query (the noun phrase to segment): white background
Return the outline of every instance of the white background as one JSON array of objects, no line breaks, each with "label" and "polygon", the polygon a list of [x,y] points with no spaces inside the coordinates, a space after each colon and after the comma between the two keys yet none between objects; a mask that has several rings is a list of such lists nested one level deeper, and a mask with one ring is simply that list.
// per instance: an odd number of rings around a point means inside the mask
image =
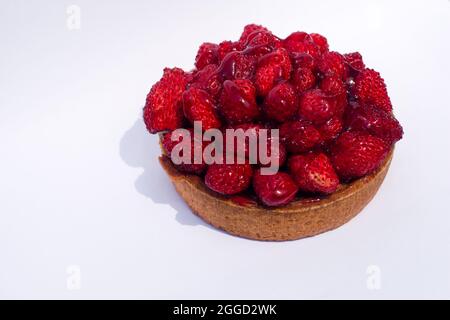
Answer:
[{"label": "white background", "polygon": [[[419,1],[168,1],[2,1],[0,16],[0,298],[55,298],[68,299],[91,298],[260,298],[275,299],[332,298],[450,298],[449,121],[449,72],[450,4],[449,0]],[[381,72],[387,83],[396,114],[405,128],[405,138],[398,143],[393,163],[384,184],[376,197],[360,215],[340,229],[309,239],[283,243],[266,243],[236,238],[211,228],[194,216],[180,199],[157,162],[159,151],[156,137],[146,133],[140,116],[148,89],[160,78],[164,66],[192,67],[197,48],[203,42],[237,39],[244,25],[252,22],[264,24],[281,38],[296,30],[322,33],[328,38],[331,48],[342,52],[361,51],[367,65]],[[66,9],[73,3],[81,8],[81,30],[68,30]],[[371,275],[381,281],[379,289],[370,285]],[[77,291],[76,279],[82,280]]]}]

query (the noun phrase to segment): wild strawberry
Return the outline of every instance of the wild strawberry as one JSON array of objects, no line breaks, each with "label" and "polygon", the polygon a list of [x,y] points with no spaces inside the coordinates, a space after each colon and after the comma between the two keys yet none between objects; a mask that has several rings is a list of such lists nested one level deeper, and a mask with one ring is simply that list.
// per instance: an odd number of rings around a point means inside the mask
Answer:
[{"label": "wild strawberry", "polygon": [[212,190],[224,195],[231,195],[236,194],[245,190],[249,187],[252,177],[252,167],[248,164],[213,164],[208,166],[205,177],[205,184]]},{"label": "wild strawberry", "polygon": [[[299,44],[297,43],[301,43],[308,39],[310,37],[307,32],[297,31],[292,33],[284,40],[284,46],[290,48],[294,48]],[[297,50],[289,50],[294,52]]]},{"label": "wild strawberry", "polygon": [[320,133],[321,137],[324,142],[327,142],[334,139],[342,132],[343,128],[343,122],[340,118],[335,116],[330,119],[326,122],[318,126],[317,129]]},{"label": "wild strawberry", "polygon": [[389,97],[387,91],[383,78],[381,78],[380,74],[374,70],[370,69],[365,69],[358,74],[355,79],[355,84],[353,89],[353,93],[356,98],[363,104],[373,105],[387,112],[392,112],[392,105]]},{"label": "wild strawberry", "polygon": [[243,49],[249,40],[249,36],[253,35],[258,32],[261,31],[269,32],[270,31],[266,28],[260,25],[252,24],[250,24],[245,26],[243,31],[240,37],[239,42],[240,45]]},{"label": "wild strawberry", "polygon": [[316,58],[320,56],[320,52],[318,46],[314,42],[311,36],[304,32],[294,32],[286,38],[283,42],[284,48],[290,53],[296,52],[299,53],[305,53],[309,54],[313,57]]},{"label": "wild strawberry", "polygon": [[361,177],[370,173],[378,168],[389,151],[389,145],[381,139],[367,133],[361,132],[356,132],[348,131],[339,136],[331,148],[331,160],[336,171],[341,178],[346,180]]},{"label": "wild strawberry", "polygon": [[311,149],[317,145],[321,140],[321,136],[319,132],[312,124],[307,121],[303,120],[286,121],[281,125],[279,133],[281,141],[285,145],[287,150],[292,153],[302,153],[307,151]]},{"label": "wild strawberry", "polygon": [[218,46],[217,44],[209,43],[204,43],[199,47],[198,52],[195,61],[195,65],[198,70],[200,70],[207,65],[212,64],[217,64],[218,62]]},{"label": "wild strawberry", "polygon": [[197,75],[198,71],[197,69],[193,69],[193,70],[186,72],[185,73],[185,79],[187,83],[187,87],[189,87],[192,82],[193,82],[196,75]]},{"label": "wild strawberry", "polygon": [[290,55],[292,62],[293,68],[295,69],[300,68],[304,68],[309,69],[312,71],[316,69],[316,65],[315,60],[312,56],[306,53],[292,52]]},{"label": "wild strawberry", "polygon": [[341,94],[346,93],[346,88],[344,82],[341,80],[342,79],[334,74],[331,74],[326,76],[321,80],[320,85],[320,89],[326,94],[330,96],[336,96]]},{"label": "wild strawberry", "polygon": [[320,53],[323,54],[329,51],[329,46],[326,38],[323,36],[319,34],[315,33],[311,33],[310,36],[315,44],[316,44],[318,48]]},{"label": "wild strawberry", "polygon": [[335,115],[336,111],[336,105],[335,101],[327,96],[319,89],[313,89],[306,92],[302,95],[300,99],[299,110],[299,115],[305,119],[317,124],[322,123],[328,120]]},{"label": "wild strawberry", "polygon": [[283,80],[281,69],[279,66],[268,65],[260,67],[256,70],[255,78],[254,82],[259,96],[263,97],[267,95],[274,86],[279,82]]},{"label": "wild strawberry", "polygon": [[194,73],[193,78],[189,86],[195,88],[206,90],[216,101],[222,89],[222,80],[217,72],[217,65],[211,64],[206,66],[201,70]]},{"label": "wild strawberry", "polygon": [[264,103],[262,107],[265,114],[268,118],[276,121],[281,122],[286,121],[294,115],[298,109],[298,101],[296,93],[293,87],[288,82],[284,82],[275,86],[268,94],[265,99]]},{"label": "wild strawberry", "polygon": [[192,123],[195,121],[200,121],[204,130],[207,130],[213,128],[221,128],[221,122],[219,118],[216,113],[212,100],[210,96],[206,91],[196,88],[190,88],[184,92],[182,97],[183,103],[183,108],[185,117]]},{"label": "wild strawberry", "polygon": [[328,157],[323,153],[310,153],[305,155],[297,155],[290,158],[288,163],[289,171],[299,187],[300,190],[308,192],[327,194],[333,193],[337,188],[339,184],[339,179]]},{"label": "wild strawberry", "polygon": [[316,84],[316,78],[312,70],[308,68],[301,68],[301,67],[296,69],[293,73],[292,82],[297,92],[300,94],[308,90],[313,88]]},{"label": "wild strawberry", "polygon": [[331,97],[335,100],[336,106],[336,114],[342,115],[343,114],[348,103],[347,98],[347,90],[345,84],[338,76],[334,74],[326,75],[322,80],[320,84],[320,89],[327,95]]},{"label": "wild strawberry", "polygon": [[261,31],[256,31],[252,33],[248,36],[247,41],[244,45],[244,52],[249,55],[258,58],[273,51],[274,49],[282,47],[281,41],[270,32],[269,31],[259,30]]},{"label": "wild strawberry", "polygon": [[253,179],[253,188],[256,194],[263,204],[270,206],[278,206],[285,205],[291,202],[295,197],[298,190],[297,186],[291,177],[286,173],[282,172],[278,172],[272,175],[263,175],[260,169],[255,172]]},{"label": "wild strawberry", "polygon": [[344,58],[351,70],[353,75],[365,69],[365,65],[362,58],[361,54],[358,52],[352,52],[354,53],[343,54]]},{"label": "wild strawberry", "polygon": [[283,48],[279,48],[274,51],[263,56],[258,60],[258,67],[262,67],[270,65],[272,66],[276,66],[280,67],[281,71],[281,76],[286,79],[289,79],[292,69],[292,64],[288,52]]},{"label": "wild strawberry", "polygon": [[188,86],[191,87],[195,87],[205,89],[206,87],[206,83],[211,76],[215,73],[218,67],[219,66],[215,64],[211,64],[206,66],[200,70],[194,70],[190,72],[189,73]]},{"label": "wild strawberry", "polygon": [[[189,129],[189,135],[184,136],[182,135],[177,135],[173,132],[168,132],[163,135],[162,144],[164,150],[166,155],[174,162],[172,155],[172,151],[177,144],[183,141],[184,137],[185,138],[189,139],[190,150],[188,155],[184,155],[183,151],[181,151],[175,155],[182,157],[184,156],[190,159],[185,163],[179,163],[174,165],[179,171],[187,173],[200,174],[206,169],[206,165],[202,158],[203,150],[206,144],[200,140],[196,140],[193,129]],[[196,161],[196,153],[201,157],[200,160]]]},{"label": "wild strawberry", "polygon": [[178,68],[174,68],[172,69],[166,68],[160,81],[153,85],[147,97],[143,115],[146,126],[150,133],[155,133],[166,130],[172,130],[181,127],[183,119],[182,105],[180,104],[181,96],[185,89],[187,84],[187,77],[184,71]]},{"label": "wild strawberry", "polygon": [[346,126],[351,130],[356,130],[354,131],[362,130],[367,132],[382,139],[391,145],[401,139],[403,135],[403,131],[402,127],[392,113],[389,113],[381,109],[368,105],[364,106],[354,103],[347,110],[345,119]]},{"label": "wild strawberry", "polygon": [[224,80],[250,79],[253,75],[256,67],[256,58],[246,55],[238,51],[234,51],[227,54],[222,61],[218,69],[218,72]]},{"label": "wild strawberry", "polygon": [[281,80],[289,80],[292,68],[291,62],[288,54],[285,49],[280,48],[271,53],[264,56],[259,59],[256,71],[255,80],[255,85],[259,96],[266,96],[271,89]]},{"label": "wild strawberry", "polygon": [[344,58],[342,55],[336,52],[328,52],[323,54],[319,60],[318,64],[318,68],[322,75],[327,75],[334,74],[341,78],[344,82],[348,76],[348,68]]},{"label": "wild strawberry", "polygon": [[251,81],[247,80],[236,80],[232,81],[228,80],[223,83],[223,90],[220,99],[220,112],[228,122],[233,124],[249,122],[259,117],[259,110],[256,101],[256,91]]},{"label": "wild strawberry", "polygon": [[240,45],[236,42],[228,41],[224,41],[220,43],[218,47],[218,58],[219,62],[221,62],[225,56],[229,53],[233,51],[237,51],[239,46]]}]

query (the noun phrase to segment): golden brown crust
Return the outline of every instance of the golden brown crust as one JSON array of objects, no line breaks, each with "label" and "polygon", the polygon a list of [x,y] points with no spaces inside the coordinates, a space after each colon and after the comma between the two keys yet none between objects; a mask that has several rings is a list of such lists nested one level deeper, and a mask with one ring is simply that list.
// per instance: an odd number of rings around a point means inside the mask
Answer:
[{"label": "golden brown crust", "polygon": [[381,166],[376,172],[346,185],[342,185],[335,193],[323,199],[316,201],[306,199],[295,201],[284,207],[270,208],[257,205],[242,206],[229,199],[211,191],[206,187],[200,177],[192,175],[186,175],[178,172],[167,157],[161,155],[160,162],[172,181],[177,191],[195,213],[208,223],[231,234],[250,239],[272,241],[294,240],[319,234],[336,228],[346,223],[360,212],[374,196],[385,178],[393,156],[392,149]]}]

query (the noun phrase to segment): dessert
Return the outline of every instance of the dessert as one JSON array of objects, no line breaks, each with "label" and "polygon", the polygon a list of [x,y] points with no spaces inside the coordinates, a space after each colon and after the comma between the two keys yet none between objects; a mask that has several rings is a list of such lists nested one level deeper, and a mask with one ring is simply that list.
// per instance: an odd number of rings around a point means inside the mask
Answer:
[{"label": "dessert", "polygon": [[294,32],[283,40],[261,26],[252,24],[245,27],[239,40],[201,44],[195,59],[195,68],[188,72],[175,68],[166,68],[160,81],[153,85],[147,97],[143,115],[148,132],[160,134],[162,153],[160,161],[179,193],[196,214],[212,225],[239,236],[262,240],[291,240],[314,235],[338,227],[360,212],[376,193],[386,174],[392,157],[395,143],[403,137],[403,130],[393,113],[393,108],[383,79],[378,72],[365,66],[361,54],[357,52],[342,54],[330,50],[327,39],[318,33]]}]

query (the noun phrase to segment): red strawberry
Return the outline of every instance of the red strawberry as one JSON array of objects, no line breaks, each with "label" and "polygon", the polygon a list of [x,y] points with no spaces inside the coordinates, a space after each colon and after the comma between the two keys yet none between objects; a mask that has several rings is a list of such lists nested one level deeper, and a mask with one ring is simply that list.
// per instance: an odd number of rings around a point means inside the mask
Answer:
[{"label": "red strawberry", "polygon": [[225,56],[229,53],[233,51],[237,51],[239,44],[236,42],[228,41],[224,41],[220,43],[218,47],[218,58],[219,62],[221,62]]},{"label": "red strawberry", "polygon": [[334,74],[331,74],[326,76],[321,80],[320,85],[320,89],[326,94],[331,96],[335,96],[346,93],[346,88],[344,82],[341,80],[342,79]]},{"label": "red strawberry", "polygon": [[[284,46],[286,47],[295,49],[296,46],[298,46],[298,44],[303,42],[308,39],[309,36],[308,33],[300,31],[298,31],[291,33],[284,41]],[[294,50],[289,50],[294,52],[296,51]]]},{"label": "red strawberry", "polygon": [[328,120],[335,115],[336,111],[336,102],[323,93],[321,89],[313,89],[306,92],[302,95],[300,99],[299,110],[299,115],[305,119],[317,124],[323,123]]},{"label": "red strawberry", "polygon": [[290,158],[288,164],[290,172],[300,189],[307,192],[327,194],[333,193],[337,188],[339,184],[339,179],[333,168],[330,159],[323,153],[311,153],[306,155],[297,155]]},{"label": "red strawberry", "polygon": [[218,46],[217,44],[209,43],[203,43],[199,48],[195,61],[195,65],[198,70],[200,70],[207,65],[212,64],[217,64],[218,62]]},{"label": "red strawberry", "polygon": [[255,80],[255,85],[260,96],[266,96],[271,89],[276,85],[276,83],[282,80],[288,80],[292,71],[292,67],[290,59],[288,54],[286,50],[281,47],[273,52],[263,56],[259,59],[256,71]]},{"label": "red strawberry", "polygon": [[312,70],[316,70],[316,64],[314,58],[310,55],[306,53],[292,52],[290,55],[294,69],[299,68],[304,68]]},{"label": "red strawberry", "polygon": [[237,51],[232,51],[225,56],[220,65],[218,69],[218,72],[224,80],[247,79],[252,78],[256,67],[256,58],[246,55],[241,52]]},{"label": "red strawberry", "polygon": [[311,33],[310,36],[315,44],[316,44],[321,54],[328,52],[329,48],[329,46],[327,40],[324,36],[321,35],[316,33]]},{"label": "red strawberry", "polygon": [[297,120],[285,122],[281,125],[279,133],[281,141],[283,142],[289,152],[294,153],[300,153],[305,152],[311,149],[318,144],[321,140],[321,136],[319,132],[312,124],[307,121],[303,120]]},{"label": "red strawberry", "polygon": [[314,87],[316,83],[316,78],[312,70],[308,68],[302,68],[300,67],[295,70],[293,74],[292,81],[293,84],[298,93],[300,94]]},{"label": "red strawberry", "polygon": [[226,195],[231,195],[236,194],[245,190],[249,187],[252,177],[252,167],[248,164],[213,164],[208,167],[205,177],[205,184],[213,191]]},{"label": "red strawberry", "polygon": [[267,95],[274,86],[283,79],[281,69],[279,66],[268,65],[260,67],[256,70],[255,78],[254,82],[259,96],[263,97]]},{"label": "red strawberry", "polygon": [[322,55],[322,56],[318,63],[318,69],[323,75],[327,75],[334,74],[341,78],[344,82],[348,76],[348,68],[344,58],[341,54],[331,51],[333,52],[328,52]]},{"label": "red strawberry", "polygon": [[317,129],[320,133],[323,141],[327,142],[334,139],[342,132],[343,128],[343,124],[342,120],[338,117],[332,117],[331,119],[317,127]]},{"label": "red strawberry", "polygon": [[274,51],[263,56],[258,60],[258,67],[262,67],[270,65],[277,66],[281,68],[281,76],[286,79],[289,79],[292,68],[292,64],[288,52],[283,48],[279,48]]},{"label": "red strawberry", "polygon": [[260,169],[255,172],[253,179],[253,188],[256,194],[263,204],[270,206],[278,206],[285,205],[291,202],[295,197],[298,190],[297,186],[291,177],[286,173],[282,172],[278,172],[272,175],[262,175]]},{"label": "red strawberry", "polygon": [[400,124],[392,113],[385,112],[384,110],[371,106],[361,106],[355,103],[350,107],[348,109],[345,119],[346,127],[352,130],[363,130],[382,139],[391,145],[401,139],[403,135],[403,130]]},{"label": "red strawberry", "polygon": [[365,65],[362,58],[361,54],[358,52],[355,52],[346,54],[343,55],[345,60],[350,67],[353,72],[353,74],[357,73],[365,69]]},{"label": "red strawberry", "polygon": [[349,179],[361,177],[370,173],[378,168],[389,151],[389,145],[381,139],[367,133],[359,132],[353,132],[349,131],[344,133],[339,136],[335,143],[331,148],[331,160],[336,171],[341,178],[345,179]]},{"label": "red strawberry", "polygon": [[[191,147],[190,151],[188,155],[185,156],[189,158],[188,163],[174,164],[177,169],[182,172],[197,174],[201,174],[205,170],[206,166],[202,159],[203,150],[206,145],[204,142],[195,139],[194,132],[192,129],[188,129],[189,135],[183,136],[179,134],[175,136],[175,132],[168,132],[164,134],[162,141],[163,148],[166,155],[174,161],[171,154],[174,147],[184,139],[184,138],[189,139],[189,143]],[[196,150],[200,157],[201,163],[194,163],[199,161],[195,161],[196,154],[195,151]],[[181,150],[180,153],[176,153],[177,156],[183,157],[184,155]]]},{"label": "red strawberry", "polygon": [[241,35],[239,41],[239,45],[240,43],[241,47],[245,47],[249,40],[249,36],[250,36],[260,31],[263,31],[268,32],[270,31],[266,28],[260,25],[252,24],[250,24],[245,26],[243,31]]},{"label": "red strawberry", "polygon": [[265,114],[268,118],[276,121],[281,122],[285,121],[292,117],[296,112],[298,108],[298,101],[296,93],[293,87],[288,82],[284,82],[275,86],[268,94],[265,99],[263,106],[263,110]]},{"label": "red strawberry", "polygon": [[258,58],[263,56],[273,51],[274,49],[283,47],[281,41],[270,32],[268,31],[255,31],[247,37],[247,42],[244,46],[244,53],[248,54]]},{"label": "red strawberry", "polygon": [[187,84],[187,76],[184,71],[178,68],[174,68],[172,69],[166,68],[160,81],[153,85],[147,97],[143,115],[146,126],[150,133],[155,133],[166,130],[172,130],[181,127],[183,119],[182,107],[180,103],[181,96],[185,89]]},{"label": "red strawberry", "polygon": [[196,88],[190,88],[184,92],[182,97],[183,101],[183,107],[184,113],[187,119],[192,123],[195,121],[201,121],[203,130],[207,130],[213,128],[221,128],[221,122],[219,118],[216,113],[215,109],[210,96],[206,91]]},{"label": "red strawberry", "polygon": [[228,80],[223,83],[223,90],[220,99],[220,110],[225,119],[230,123],[242,123],[249,122],[259,117],[259,110],[256,101],[256,91],[251,81],[249,80],[236,80],[232,81]]},{"label": "red strawberry", "polygon": [[316,58],[321,55],[318,46],[314,42],[311,36],[304,32],[294,32],[286,38],[283,42],[284,46],[289,53],[297,52],[298,53],[305,53],[309,54],[313,57]]},{"label": "red strawberry", "polygon": [[324,77],[320,84],[320,88],[325,94],[334,98],[336,105],[336,114],[342,115],[343,114],[348,103],[347,98],[347,92],[346,87],[343,81],[335,74],[331,74]]},{"label": "red strawberry", "polygon": [[375,105],[377,107],[387,112],[392,112],[392,105],[389,97],[387,91],[384,81],[381,77],[379,73],[374,70],[370,69],[365,69],[358,74],[355,79],[355,84],[353,89],[353,93],[356,98],[363,104]]},{"label": "red strawberry", "polygon": [[206,88],[206,83],[211,76],[215,73],[218,67],[219,66],[215,64],[211,64],[206,66],[200,70],[194,70],[189,73],[190,76],[188,85],[191,87]]},{"label": "red strawberry", "polygon": [[211,64],[206,66],[201,70],[193,74],[193,78],[190,84],[190,88],[191,87],[199,88],[205,90],[216,100],[222,89],[222,81],[220,77],[217,72],[217,65]]}]

